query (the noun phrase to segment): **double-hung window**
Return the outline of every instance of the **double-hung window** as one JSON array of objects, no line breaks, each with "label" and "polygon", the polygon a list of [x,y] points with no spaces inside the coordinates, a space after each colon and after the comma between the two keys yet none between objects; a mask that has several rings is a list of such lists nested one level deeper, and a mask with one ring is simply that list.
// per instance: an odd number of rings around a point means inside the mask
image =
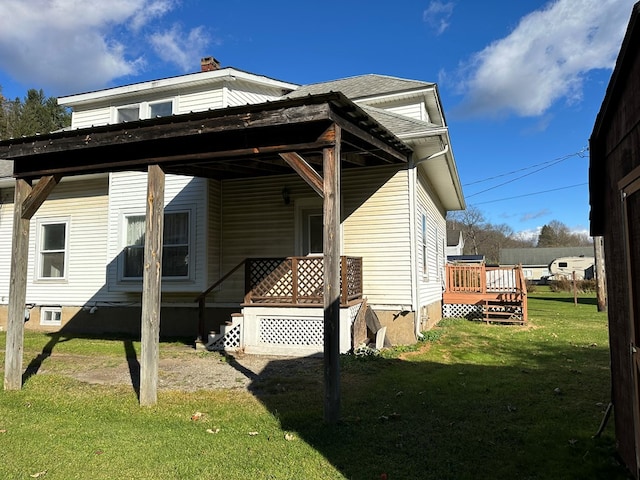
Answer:
[{"label": "double-hung window", "polygon": [[[165,212],[163,236],[162,272],[163,278],[180,279],[189,279],[190,273],[190,211],[180,211],[178,212]],[[140,279],[143,275],[145,228],[145,215],[132,215],[125,217],[125,245],[123,253],[123,261],[122,278],[127,279]]]},{"label": "double-hung window", "polygon": [[173,100],[169,99],[152,102],[144,102],[117,107],[115,107],[115,121],[118,123],[129,122],[144,119],[155,118],[169,116],[173,115]]},{"label": "double-hung window", "polygon": [[37,271],[37,275],[38,279],[62,279],[66,278],[66,274],[68,253],[68,231],[69,223],[68,219],[60,220],[43,220],[38,222],[38,241],[37,258],[38,262]]}]

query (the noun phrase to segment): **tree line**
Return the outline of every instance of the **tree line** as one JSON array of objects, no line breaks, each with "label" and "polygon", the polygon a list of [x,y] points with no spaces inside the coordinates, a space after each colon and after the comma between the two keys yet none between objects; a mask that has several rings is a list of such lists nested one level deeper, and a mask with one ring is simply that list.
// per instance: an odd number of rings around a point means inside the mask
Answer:
[{"label": "tree line", "polygon": [[43,90],[30,89],[22,100],[19,96],[12,100],[5,98],[0,85],[0,140],[53,132],[69,126],[71,122],[71,114],[68,109],[58,105],[56,97],[47,97]]},{"label": "tree line", "polygon": [[542,227],[537,237],[525,238],[516,234],[511,227],[506,224],[494,224],[487,221],[483,213],[477,207],[471,206],[463,211],[451,212],[447,218],[447,229],[461,231],[464,239],[464,255],[484,255],[487,263],[499,263],[499,254],[501,249],[506,248],[559,247],[569,247],[588,246],[592,245],[592,239],[585,233],[579,233],[573,232],[563,223],[557,220],[553,220]]}]

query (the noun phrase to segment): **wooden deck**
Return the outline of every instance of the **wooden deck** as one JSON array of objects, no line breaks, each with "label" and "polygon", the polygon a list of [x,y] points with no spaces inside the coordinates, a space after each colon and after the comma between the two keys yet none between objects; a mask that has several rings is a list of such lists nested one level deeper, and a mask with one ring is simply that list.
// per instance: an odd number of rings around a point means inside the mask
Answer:
[{"label": "wooden deck", "polygon": [[443,303],[453,305],[476,305],[480,307],[482,319],[488,322],[498,322],[526,324],[528,320],[527,313],[527,296],[526,283],[521,266],[511,267],[488,267],[483,264],[472,265],[446,265],[446,287],[443,297]]}]

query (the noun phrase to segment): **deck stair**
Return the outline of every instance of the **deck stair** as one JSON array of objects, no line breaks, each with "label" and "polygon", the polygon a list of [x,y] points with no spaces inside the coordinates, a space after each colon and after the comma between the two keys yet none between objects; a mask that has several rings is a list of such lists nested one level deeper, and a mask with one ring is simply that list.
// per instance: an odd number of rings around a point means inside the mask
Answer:
[{"label": "deck stair", "polygon": [[488,267],[483,264],[470,265],[446,265],[446,289],[443,295],[444,311],[446,316],[448,311],[450,316],[462,316],[479,319],[489,322],[527,324],[527,296],[526,283],[521,266],[509,267]]},{"label": "deck stair", "polygon": [[206,345],[207,350],[214,351],[236,351],[241,348],[242,330],[242,323],[243,317],[242,313],[235,313],[231,315],[231,319],[220,326],[219,332],[211,332],[208,336],[208,341]]}]

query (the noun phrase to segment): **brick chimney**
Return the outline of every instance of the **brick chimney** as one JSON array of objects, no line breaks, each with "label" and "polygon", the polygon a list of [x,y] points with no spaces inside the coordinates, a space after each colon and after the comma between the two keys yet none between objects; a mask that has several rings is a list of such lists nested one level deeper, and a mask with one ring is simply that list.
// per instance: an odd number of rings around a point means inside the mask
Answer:
[{"label": "brick chimney", "polygon": [[209,56],[211,57],[205,57],[201,58],[201,72],[205,72],[218,70],[220,68],[220,64],[218,60],[213,57]]}]

